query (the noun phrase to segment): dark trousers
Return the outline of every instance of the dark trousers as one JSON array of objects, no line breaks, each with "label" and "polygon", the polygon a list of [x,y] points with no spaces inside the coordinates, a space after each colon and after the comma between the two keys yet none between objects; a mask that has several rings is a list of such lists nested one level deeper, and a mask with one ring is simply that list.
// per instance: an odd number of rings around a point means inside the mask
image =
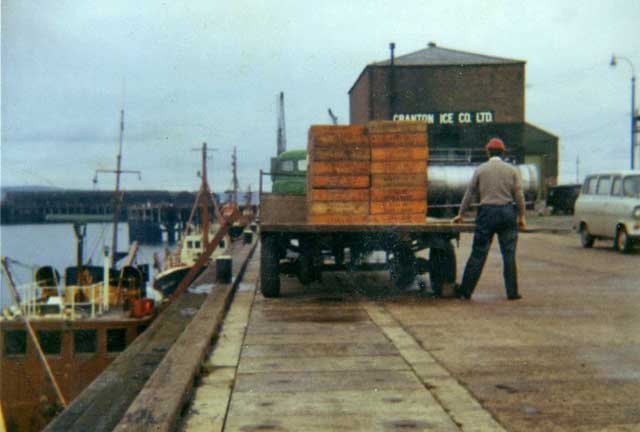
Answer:
[{"label": "dark trousers", "polygon": [[518,232],[517,219],[517,211],[514,205],[484,205],[479,207],[476,219],[476,224],[471,255],[466,265],[461,286],[461,291],[470,297],[476,287],[486,260],[493,238],[494,234],[498,235],[499,242],[503,260],[503,273],[505,286],[508,297],[514,297],[518,295],[516,259],[516,249]]}]

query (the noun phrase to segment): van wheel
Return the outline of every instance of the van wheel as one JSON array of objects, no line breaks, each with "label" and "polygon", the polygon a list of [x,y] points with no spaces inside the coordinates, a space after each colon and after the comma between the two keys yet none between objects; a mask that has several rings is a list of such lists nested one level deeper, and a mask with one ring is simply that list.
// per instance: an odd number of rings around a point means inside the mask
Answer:
[{"label": "van wheel", "polygon": [[581,243],[584,248],[589,248],[593,247],[595,239],[589,232],[587,227],[586,225],[581,228],[580,235]]},{"label": "van wheel", "polygon": [[620,227],[617,231],[614,243],[614,248],[624,254],[630,253],[632,247],[631,241],[624,227]]}]

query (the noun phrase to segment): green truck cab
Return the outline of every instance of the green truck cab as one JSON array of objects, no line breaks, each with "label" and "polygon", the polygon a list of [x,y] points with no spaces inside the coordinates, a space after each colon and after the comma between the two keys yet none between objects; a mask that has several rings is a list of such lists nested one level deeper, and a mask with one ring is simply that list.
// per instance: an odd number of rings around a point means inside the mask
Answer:
[{"label": "green truck cab", "polygon": [[306,191],[307,155],[307,150],[290,150],[282,153],[278,156],[271,159],[271,168],[272,192],[280,194],[305,195]]}]

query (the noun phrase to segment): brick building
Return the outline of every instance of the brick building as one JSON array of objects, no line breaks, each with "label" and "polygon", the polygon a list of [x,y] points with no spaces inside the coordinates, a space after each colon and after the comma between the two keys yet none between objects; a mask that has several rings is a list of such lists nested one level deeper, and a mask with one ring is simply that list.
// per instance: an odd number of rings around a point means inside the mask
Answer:
[{"label": "brick building", "polygon": [[516,163],[530,163],[538,165],[545,186],[556,184],[558,172],[558,137],[525,122],[525,62],[464,52],[440,47],[430,42],[428,48],[394,58],[392,46],[390,59],[367,65],[349,91],[350,103],[350,123],[359,124],[372,120],[419,120],[428,122],[432,163],[476,163],[485,160],[483,147],[489,137],[498,136],[504,140],[509,150],[508,157]]}]

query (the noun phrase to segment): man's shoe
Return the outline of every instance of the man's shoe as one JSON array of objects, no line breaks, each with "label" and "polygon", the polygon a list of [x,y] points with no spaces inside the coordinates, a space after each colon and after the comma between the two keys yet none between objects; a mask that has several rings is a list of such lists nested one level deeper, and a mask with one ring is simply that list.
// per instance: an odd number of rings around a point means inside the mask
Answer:
[{"label": "man's shoe", "polygon": [[518,300],[522,298],[521,295],[517,294],[513,295],[509,295],[508,298],[507,296],[508,300]]}]

